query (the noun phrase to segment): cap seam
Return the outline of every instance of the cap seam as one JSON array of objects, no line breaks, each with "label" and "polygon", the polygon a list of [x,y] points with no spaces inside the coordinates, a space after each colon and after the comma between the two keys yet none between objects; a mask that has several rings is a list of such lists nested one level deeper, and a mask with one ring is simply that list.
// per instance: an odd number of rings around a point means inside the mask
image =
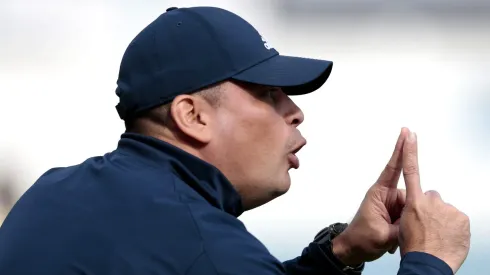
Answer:
[{"label": "cap seam", "polygon": [[230,64],[235,70],[235,65],[232,61],[232,59],[228,51],[219,43],[218,44],[218,39],[216,39],[214,28],[210,25],[208,21],[204,19],[201,15],[189,9],[185,8],[181,10],[184,11],[192,15],[204,25],[205,25],[207,30],[208,30],[208,33],[217,47],[219,48],[220,52],[223,52],[224,58],[225,58],[227,63]]}]

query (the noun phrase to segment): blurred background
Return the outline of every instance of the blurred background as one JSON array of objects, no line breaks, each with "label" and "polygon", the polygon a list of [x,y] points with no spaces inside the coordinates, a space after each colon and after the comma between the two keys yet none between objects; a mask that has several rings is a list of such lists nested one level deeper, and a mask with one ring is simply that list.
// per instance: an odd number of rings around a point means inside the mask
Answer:
[{"label": "blurred background", "polygon": [[[282,54],[326,59],[334,61],[334,69],[328,82],[316,93],[293,99],[305,112],[306,119],[301,128],[309,143],[299,154],[302,164],[300,169],[292,172],[293,185],[286,195],[260,208],[244,214],[240,218],[280,261],[297,256],[320,229],[336,221],[348,222],[354,215],[366,191],[376,180],[391,154],[401,127],[406,126],[418,133],[422,183],[425,190],[437,189],[444,199],[469,215],[472,223],[472,245],[468,259],[458,275],[481,274],[490,259],[490,199],[488,199],[490,174],[490,0],[433,0],[399,1],[377,0],[264,0],[231,1],[95,0],[0,0],[0,223],[18,198],[49,168],[77,164],[87,158],[114,150],[124,127],[115,110],[117,99],[114,92],[121,58],[128,44],[138,32],[171,6],[218,6],[236,13],[254,25],[274,48]],[[397,252],[367,265],[365,275],[395,275],[401,258]]]}]

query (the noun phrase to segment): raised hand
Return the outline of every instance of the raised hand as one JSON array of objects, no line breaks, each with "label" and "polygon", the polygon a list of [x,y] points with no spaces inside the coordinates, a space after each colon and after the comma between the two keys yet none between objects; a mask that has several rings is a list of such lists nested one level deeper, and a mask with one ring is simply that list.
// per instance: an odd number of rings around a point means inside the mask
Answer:
[{"label": "raised hand", "polygon": [[444,202],[439,194],[435,191],[430,191],[423,193],[420,182],[420,177],[418,163],[417,141],[415,133],[410,133],[403,147],[403,172],[407,191],[406,203],[401,215],[399,240],[401,253],[402,256],[409,252],[424,252],[436,256],[448,264],[452,269],[455,274],[457,272],[465,260],[469,251],[470,243],[470,224],[468,216],[461,212],[453,206]]},{"label": "raised hand", "polygon": [[402,151],[405,139],[408,134],[408,129],[404,128],[400,134],[391,158],[375,184],[369,189],[356,215],[346,230],[333,240],[333,253],[345,264],[350,265],[354,265],[375,260],[389,251],[393,254],[396,249],[398,244],[398,235],[399,231],[398,220],[405,203],[405,190],[397,189],[398,182],[402,168]]}]

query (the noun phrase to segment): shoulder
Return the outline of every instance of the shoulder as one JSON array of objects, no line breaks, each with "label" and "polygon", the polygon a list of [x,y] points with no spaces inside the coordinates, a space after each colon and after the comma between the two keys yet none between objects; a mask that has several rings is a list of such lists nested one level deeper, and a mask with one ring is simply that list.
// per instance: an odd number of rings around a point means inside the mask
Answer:
[{"label": "shoulder", "polygon": [[[20,259],[34,262],[32,268],[41,268],[46,265],[63,266],[76,262],[95,273],[106,274],[123,267],[138,274],[143,274],[155,272],[183,274],[203,251],[203,243],[190,209],[175,189],[177,179],[170,173],[162,172],[148,168],[137,170],[130,166],[127,161],[121,161],[117,164],[107,163],[100,159],[92,159],[76,166],[52,169],[45,173],[15,205],[0,230],[0,255],[8,255],[9,266],[15,269],[22,270],[29,267],[18,265]],[[0,268],[6,268],[6,263],[0,262]]]}]

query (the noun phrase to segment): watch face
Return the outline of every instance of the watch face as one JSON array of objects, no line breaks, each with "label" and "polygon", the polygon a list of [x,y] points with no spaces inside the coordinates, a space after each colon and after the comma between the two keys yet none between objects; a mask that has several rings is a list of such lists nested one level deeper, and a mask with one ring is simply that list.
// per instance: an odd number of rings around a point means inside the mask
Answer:
[{"label": "watch face", "polygon": [[341,233],[347,228],[347,224],[343,223],[337,223],[332,226],[333,230],[333,232],[336,236],[337,235]]}]

